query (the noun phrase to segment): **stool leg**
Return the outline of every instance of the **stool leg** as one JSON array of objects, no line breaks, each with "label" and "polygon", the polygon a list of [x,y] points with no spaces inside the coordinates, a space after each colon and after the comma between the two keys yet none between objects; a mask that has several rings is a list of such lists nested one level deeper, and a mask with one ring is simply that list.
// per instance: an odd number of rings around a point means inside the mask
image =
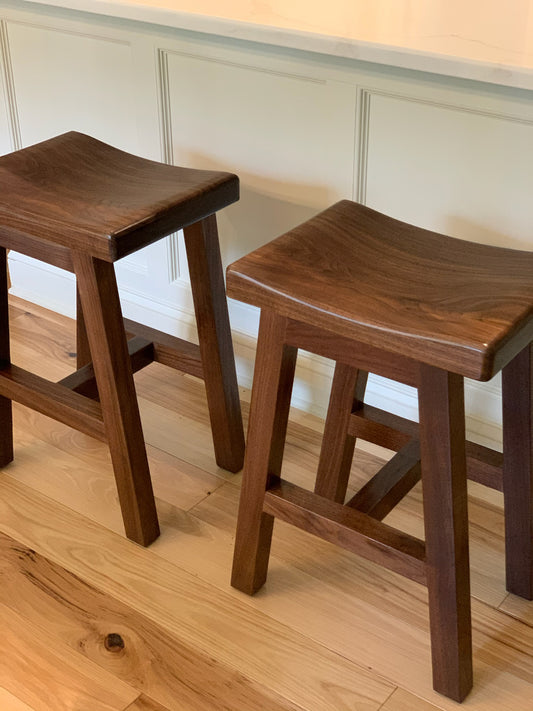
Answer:
[{"label": "stool leg", "polygon": [[[8,299],[7,264],[7,253],[5,248],[0,247],[0,366],[2,363],[9,364],[10,358],[9,320]],[[13,460],[12,405],[10,400],[0,395],[0,467],[3,467]]]},{"label": "stool leg", "polygon": [[91,353],[83,314],[78,285],[76,288],[76,345],[77,367],[79,369],[91,362]]},{"label": "stool leg", "polygon": [[314,493],[339,503],[344,503],[349,478],[352,464],[356,438],[348,434],[348,429],[351,415],[355,404],[363,401],[368,377],[368,373],[356,369],[348,365],[336,363],[327,415],[325,425]]},{"label": "stool leg", "polygon": [[199,340],[216,460],[220,467],[236,473],[242,468],[244,455],[244,434],[233,350],[216,221],[217,216],[213,215],[184,229],[184,233]]},{"label": "stool leg", "polygon": [[434,686],[435,690],[457,701],[463,700],[472,687],[472,656],[467,504],[463,377],[422,364],[420,373],[419,394],[420,418],[420,440],[426,545],[426,557]]},{"label": "stool leg", "polygon": [[506,555],[506,579],[508,591],[529,600],[533,599],[533,399],[533,346],[528,346],[502,370],[503,428],[503,482],[505,521]]},{"label": "stool leg", "polygon": [[130,539],[145,546],[150,544],[159,534],[159,529],[140,418],[127,346],[113,264],[96,259],[82,253],[73,252],[72,257],[91,350],[93,363],[116,481],[126,534]]},{"label": "stool leg", "polygon": [[297,349],[284,345],[286,319],[263,309],[261,316],[254,376],[245,462],[239,509],[231,585],[251,595],[262,586],[266,579],[274,517],[263,512],[264,495],[271,479],[280,475],[297,353]]}]

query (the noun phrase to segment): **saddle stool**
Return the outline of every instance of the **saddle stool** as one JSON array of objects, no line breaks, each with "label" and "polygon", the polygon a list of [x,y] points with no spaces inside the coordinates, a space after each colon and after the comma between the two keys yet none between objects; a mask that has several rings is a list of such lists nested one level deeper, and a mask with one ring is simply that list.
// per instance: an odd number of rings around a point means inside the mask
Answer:
[{"label": "saddle stool", "polygon": [[[228,295],[262,308],[232,578],[233,587],[252,595],[266,579],[273,523],[275,516],[428,586],[434,689],[461,702],[472,687],[472,657],[466,475],[504,491],[506,513],[507,589],[530,600],[533,596],[533,451],[532,426],[533,254],[461,241],[405,224],[350,201],[342,201],[300,226],[232,264],[227,271]],[[311,492],[279,478],[298,347],[334,359],[336,366],[315,491]],[[465,441],[463,377],[484,381],[503,370],[504,455]],[[420,425],[363,404],[367,372],[375,373],[418,388]],[[344,501],[355,436],[398,450],[392,460],[348,502]],[[422,476],[425,542],[381,522],[418,480]]]},{"label": "saddle stool", "polygon": [[[126,534],[131,540],[147,546],[160,534],[132,374],[154,360],[205,379],[217,464],[233,472],[241,469],[244,452],[244,438],[218,239],[215,212],[239,199],[239,183],[236,175],[169,166],[133,156],[83,134],[70,132],[0,158],[0,467],[13,460],[11,400],[15,400],[109,444]],[[55,384],[10,363],[6,262],[6,249],[11,249],[75,273],[77,284],[77,371]],[[123,321],[113,263],[183,227],[199,336],[199,346],[130,321]],[[126,332],[135,336],[127,343]]]}]

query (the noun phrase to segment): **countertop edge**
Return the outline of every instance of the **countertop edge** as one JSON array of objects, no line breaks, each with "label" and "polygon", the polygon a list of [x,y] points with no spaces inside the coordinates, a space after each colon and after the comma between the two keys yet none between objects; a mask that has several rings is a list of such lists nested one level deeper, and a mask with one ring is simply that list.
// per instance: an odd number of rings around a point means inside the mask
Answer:
[{"label": "countertop edge", "polygon": [[519,66],[473,60],[465,57],[453,57],[448,55],[351,39],[265,25],[156,7],[139,6],[117,0],[23,0],[21,6],[41,5],[85,12],[207,34],[333,56],[444,76],[481,82],[529,91],[533,90],[533,71]]}]

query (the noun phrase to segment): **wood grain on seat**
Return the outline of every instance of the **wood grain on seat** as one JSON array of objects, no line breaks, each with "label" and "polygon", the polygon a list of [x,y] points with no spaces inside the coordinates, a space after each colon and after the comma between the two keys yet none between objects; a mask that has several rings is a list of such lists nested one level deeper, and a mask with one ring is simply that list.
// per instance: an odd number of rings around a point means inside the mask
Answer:
[{"label": "wood grain on seat", "polygon": [[273,308],[279,313],[356,340],[478,380],[486,380],[510,361],[533,337],[533,253],[488,246],[452,238],[409,225],[350,201],[341,201],[300,226],[241,259],[229,267],[227,283],[229,295],[260,307]]},{"label": "wood grain on seat", "polygon": [[12,240],[19,234],[48,239],[53,243],[88,252],[93,256],[109,261],[114,261],[170,233],[200,220],[239,199],[239,184],[237,176],[228,173],[176,167],[147,160],[124,152],[83,134],[70,132],[0,158],[0,220],[3,244],[8,246],[10,231]]}]

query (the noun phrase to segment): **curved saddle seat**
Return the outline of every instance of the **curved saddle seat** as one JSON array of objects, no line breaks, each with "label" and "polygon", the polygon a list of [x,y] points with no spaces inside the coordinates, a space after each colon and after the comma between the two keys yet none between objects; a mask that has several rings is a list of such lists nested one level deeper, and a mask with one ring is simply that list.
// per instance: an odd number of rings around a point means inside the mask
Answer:
[{"label": "curved saddle seat", "polygon": [[228,271],[228,290],[231,295],[262,307],[275,309],[293,319],[321,327],[329,331],[478,380],[488,380],[506,364],[533,336],[533,254],[455,239],[406,224],[348,200],[339,203],[233,264]]},{"label": "curved saddle seat", "polygon": [[175,231],[201,220],[239,199],[239,182],[236,175],[220,172],[198,170],[167,165],[129,154],[84,134],[70,132],[0,158],[0,227],[4,233],[11,229],[73,249],[77,249],[107,261],[115,261]]}]

